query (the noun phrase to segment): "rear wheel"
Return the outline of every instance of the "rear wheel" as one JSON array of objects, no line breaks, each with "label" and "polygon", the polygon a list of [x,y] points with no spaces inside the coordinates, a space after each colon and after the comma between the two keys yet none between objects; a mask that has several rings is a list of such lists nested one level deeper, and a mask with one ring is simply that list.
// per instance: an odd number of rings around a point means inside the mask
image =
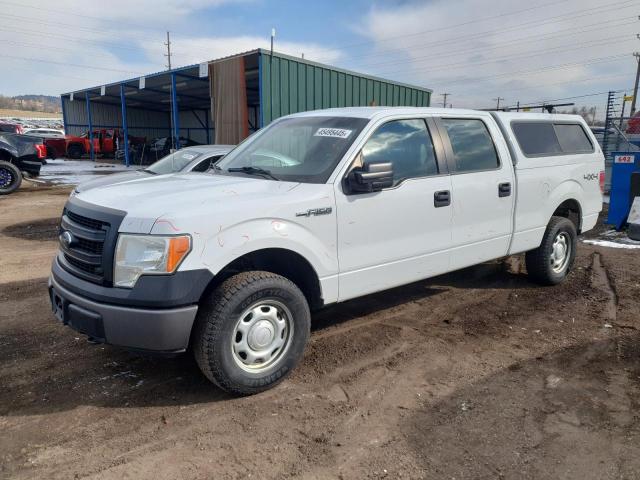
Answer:
[{"label": "rear wheel", "polygon": [[0,195],[4,195],[9,194],[18,189],[22,181],[22,176],[20,170],[14,165],[5,161],[0,161]]},{"label": "rear wheel", "polygon": [[310,312],[306,299],[297,286],[284,277],[265,271],[252,271],[238,274],[224,281],[200,306],[192,340],[195,358],[205,376],[224,390],[237,395],[248,395],[269,389],[284,379],[300,360],[310,332]]},{"label": "rear wheel", "polygon": [[563,281],[569,273],[575,258],[577,242],[577,233],[573,222],[564,217],[553,216],[548,224],[540,247],[526,253],[526,264],[528,275],[537,282],[546,285],[554,285]]},{"label": "rear wheel", "polygon": [[84,153],[84,149],[81,145],[73,144],[75,145],[70,145],[67,149],[67,154],[70,158],[75,159],[79,159]]}]

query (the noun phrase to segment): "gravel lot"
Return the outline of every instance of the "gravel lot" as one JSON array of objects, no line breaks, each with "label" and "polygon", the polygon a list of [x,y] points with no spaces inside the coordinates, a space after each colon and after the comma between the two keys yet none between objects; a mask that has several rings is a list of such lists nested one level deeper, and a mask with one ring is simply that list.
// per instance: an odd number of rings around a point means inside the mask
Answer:
[{"label": "gravel lot", "polygon": [[640,424],[637,412],[640,395],[640,251],[580,244],[575,269],[563,285],[544,289],[528,282],[521,257],[487,264],[332,307],[315,314],[311,339],[304,361],[288,380],[273,390],[248,398],[231,398],[205,381],[189,355],[168,359],[137,356],[108,346],[94,345],[54,320],[49,307],[45,281],[56,247],[55,226],[69,188],[27,186],[0,201],[0,478],[37,478],[174,479],[279,478],[578,479],[640,479]]}]

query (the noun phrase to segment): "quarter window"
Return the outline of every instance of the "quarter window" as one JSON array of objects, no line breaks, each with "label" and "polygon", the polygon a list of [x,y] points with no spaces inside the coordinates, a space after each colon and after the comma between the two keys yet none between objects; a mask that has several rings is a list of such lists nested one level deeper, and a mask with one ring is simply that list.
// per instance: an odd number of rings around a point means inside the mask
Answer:
[{"label": "quarter window", "polygon": [[588,153],[593,152],[593,147],[582,127],[577,124],[555,124],[555,130],[563,153]]},{"label": "quarter window", "polygon": [[367,164],[376,163],[392,163],[394,171],[394,186],[407,179],[432,175],[436,175],[438,171],[433,143],[424,120],[420,119],[408,119],[391,121],[379,127],[362,148],[363,163]]},{"label": "quarter window", "polygon": [[513,132],[523,153],[527,156],[545,156],[563,154],[570,154],[589,153],[594,151],[593,145],[587,136],[582,126],[576,123],[561,123],[543,122],[512,122],[512,128]]},{"label": "quarter window", "polygon": [[442,122],[447,132],[451,145],[455,159],[456,171],[460,173],[474,171],[495,169],[499,167],[499,161],[493,141],[483,121],[478,119],[465,119],[443,118]]}]

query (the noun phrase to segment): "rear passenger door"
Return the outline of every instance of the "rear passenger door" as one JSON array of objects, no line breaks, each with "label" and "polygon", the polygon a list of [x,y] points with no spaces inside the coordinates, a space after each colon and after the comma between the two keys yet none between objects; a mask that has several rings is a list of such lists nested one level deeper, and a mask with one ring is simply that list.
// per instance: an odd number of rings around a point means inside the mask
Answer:
[{"label": "rear passenger door", "polygon": [[450,265],[452,270],[461,268],[506,255],[508,250],[512,232],[514,187],[513,169],[507,148],[495,123],[488,119],[469,117],[440,117],[437,121],[447,155],[452,187],[451,197],[452,207],[452,236]]}]

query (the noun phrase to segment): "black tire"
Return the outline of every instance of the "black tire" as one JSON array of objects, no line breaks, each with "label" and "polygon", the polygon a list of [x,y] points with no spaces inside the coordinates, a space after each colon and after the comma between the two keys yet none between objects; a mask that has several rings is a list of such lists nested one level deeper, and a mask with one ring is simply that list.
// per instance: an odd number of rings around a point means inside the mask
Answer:
[{"label": "black tire", "polygon": [[[575,259],[577,243],[577,234],[575,226],[570,220],[564,217],[553,216],[548,224],[541,245],[537,249],[527,252],[525,257],[527,270],[529,277],[538,283],[545,285],[555,285],[563,281],[571,270]],[[555,263],[557,258],[551,258],[554,251],[554,242],[562,236],[569,248],[569,253],[564,255],[565,261]]]},{"label": "black tire", "polygon": [[11,193],[18,189],[22,182],[22,175],[19,169],[11,163],[4,161],[0,161],[0,195],[6,195]]},{"label": "black tire", "polygon": [[[283,380],[300,361],[310,332],[310,311],[305,297],[296,285],[284,277],[266,271],[251,271],[237,274],[224,281],[212,294],[202,301],[197,315],[191,342],[198,365],[206,377],[225,391],[237,395],[250,395],[269,389]],[[266,361],[267,365],[262,368],[259,364],[245,365],[241,352],[236,351],[243,340],[249,352],[251,339],[258,338],[267,342],[285,337],[283,346]],[[278,321],[287,321],[290,326],[278,334],[271,330],[272,335],[267,335],[268,341],[263,335],[265,330],[261,329],[269,320],[258,320],[260,314],[244,313],[253,307],[269,312],[274,307]],[[251,326],[245,335],[237,330],[246,324]]]},{"label": "black tire", "polygon": [[71,145],[67,148],[67,156],[73,159],[80,159],[84,153],[84,149],[81,145],[75,144]]}]

